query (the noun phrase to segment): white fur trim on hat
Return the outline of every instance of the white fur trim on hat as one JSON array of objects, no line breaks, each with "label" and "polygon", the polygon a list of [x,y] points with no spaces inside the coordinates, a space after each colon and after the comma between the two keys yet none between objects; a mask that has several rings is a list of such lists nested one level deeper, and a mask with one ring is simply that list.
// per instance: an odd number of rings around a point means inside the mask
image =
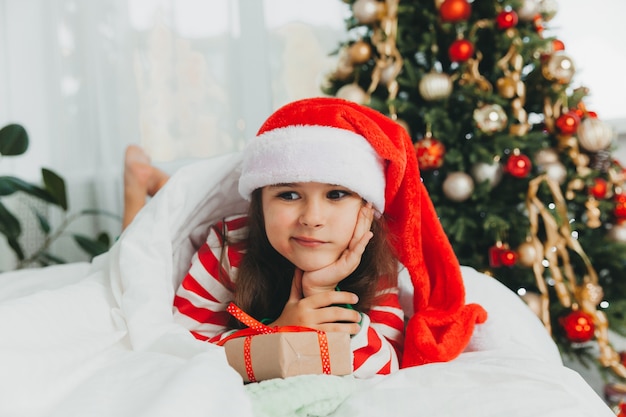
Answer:
[{"label": "white fur trim on hat", "polygon": [[251,140],[245,149],[242,173],[239,183],[239,191],[242,196],[249,200],[252,191],[260,187],[282,183],[313,182],[341,185],[359,194],[362,198],[371,203],[376,210],[383,213],[385,205],[385,178],[383,161],[364,137],[349,130],[326,126],[314,126],[295,125],[275,129],[265,132]]}]

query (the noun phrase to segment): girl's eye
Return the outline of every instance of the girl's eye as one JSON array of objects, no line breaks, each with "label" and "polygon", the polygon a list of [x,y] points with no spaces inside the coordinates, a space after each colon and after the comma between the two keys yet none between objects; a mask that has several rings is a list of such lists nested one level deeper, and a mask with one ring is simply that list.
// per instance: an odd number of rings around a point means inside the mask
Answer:
[{"label": "girl's eye", "polygon": [[287,192],[282,192],[278,194],[278,198],[282,199],[283,200],[289,200],[287,201],[296,200],[300,198],[300,197],[298,193],[294,191],[285,191]]},{"label": "girl's eye", "polygon": [[327,198],[328,198],[332,200],[338,200],[347,196],[351,195],[351,193],[347,191],[343,190],[333,190],[327,193]]}]

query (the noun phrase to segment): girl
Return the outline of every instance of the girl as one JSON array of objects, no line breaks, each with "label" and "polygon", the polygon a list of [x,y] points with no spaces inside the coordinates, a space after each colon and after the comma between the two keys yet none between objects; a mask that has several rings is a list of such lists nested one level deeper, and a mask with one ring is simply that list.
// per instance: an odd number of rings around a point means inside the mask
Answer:
[{"label": "girl", "polygon": [[[231,301],[244,311],[271,326],[293,325],[350,333],[354,376],[361,377],[389,373],[403,366],[449,360],[457,356],[467,344],[475,323],[484,321],[487,315],[479,305],[464,305],[464,292],[459,266],[419,178],[413,146],[405,130],[389,118],[369,108],[336,98],[312,98],[288,104],[271,115],[245,149],[239,187],[240,194],[250,201],[249,213],[228,218],[211,228],[206,241],[193,258],[191,267],[176,294],[174,302],[176,320],[191,330],[195,337],[212,342],[220,341],[239,327],[225,310]],[[414,314],[405,330],[404,315],[399,303],[397,279],[399,261],[408,269],[414,288]]]}]

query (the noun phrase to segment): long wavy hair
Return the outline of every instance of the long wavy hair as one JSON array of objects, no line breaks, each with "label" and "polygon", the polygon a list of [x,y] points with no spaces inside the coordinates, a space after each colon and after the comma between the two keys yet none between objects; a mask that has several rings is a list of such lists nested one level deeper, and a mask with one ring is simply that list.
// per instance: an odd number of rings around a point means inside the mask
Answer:
[{"label": "long wavy hair", "polygon": [[[268,319],[272,321],[279,317],[289,297],[295,266],[272,247],[266,234],[262,207],[261,188],[252,192],[248,215],[248,225],[247,250],[240,263],[235,282],[235,304],[258,320]],[[339,286],[342,291],[349,291],[358,295],[359,301],[354,308],[365,313],[375,302],[377,291],[381,289],[396,286],[397,280],[398,263],[388,236],[384,216],[374,219],[372,226],[373,237],[367,245],[359,265],[354,272],[340,282]],[[233,319],[231,325],[235,328],[242,325]]]}]

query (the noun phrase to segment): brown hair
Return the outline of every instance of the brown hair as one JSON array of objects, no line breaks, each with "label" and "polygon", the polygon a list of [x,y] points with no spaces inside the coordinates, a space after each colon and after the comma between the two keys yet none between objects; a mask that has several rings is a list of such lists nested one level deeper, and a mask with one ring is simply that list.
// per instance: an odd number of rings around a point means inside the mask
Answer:
[{"label": "brown hair", "polygon": [[[276,251],[269,242],[266,235],[262,208],[261,189],[257,189],[252,193],[248,214],[248,222],[249,232],[247,240],[247,250],[239,266],[235,283],[235,304],[258,320],[267,319],[274,320],[279,317],[289,297],[295,266]],[[398,263],[391,244],[389,243],[384,217],[374,219],[372,225],[373,237],[367,245],[359,265],[355,271],[339,283],[340,290],[352,292],[358,295],[359,301],[355,308],[360,311],[366,312],[375,302],[377,290],[397,285]],[[240,327],[239,323],[232,327]]]}]

